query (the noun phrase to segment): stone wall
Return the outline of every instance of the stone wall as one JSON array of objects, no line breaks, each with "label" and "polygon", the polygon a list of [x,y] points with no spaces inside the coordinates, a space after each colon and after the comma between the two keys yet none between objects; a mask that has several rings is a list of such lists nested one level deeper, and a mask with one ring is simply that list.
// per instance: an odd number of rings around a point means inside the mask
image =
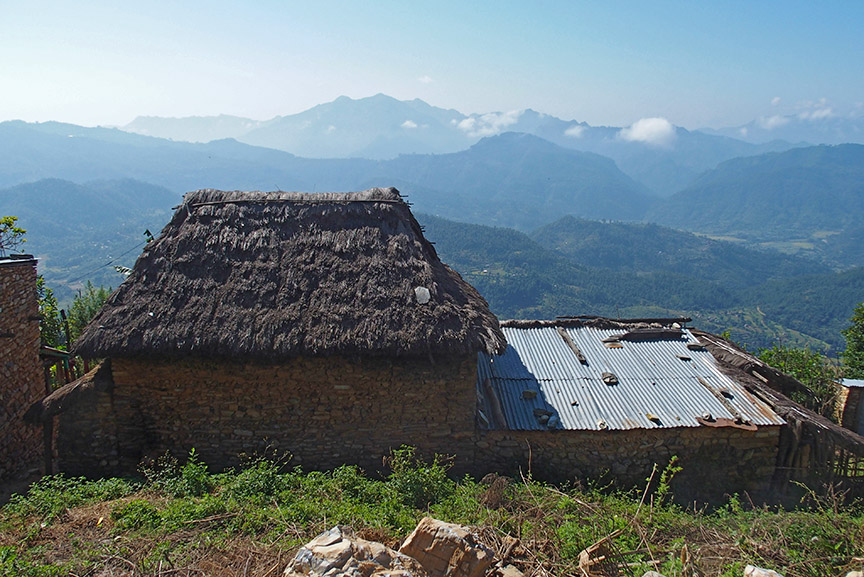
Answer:
[{"label": "stone wall", "polygon": [[111,359],[112,384],[95,387],[62,414],[57,425],[58,468],[71,474],[100,475],[132,472],[143,457],[156,457],[167,450],[182,458],[194,447],[202,460],[215,469],[236,465],[240,454],[262,454],[270,448],[294,456],[289,464],[311,469],[329,469],[346,463],[359,465],[371,473],[386,471],[382,459],[402,444],[414,445],[426,459],[437,453],[455,456],[453,474],[470,473],[478,478],[491,471],[516,476],[522,471],[544,481],[599,479],[626,487],[643,486],[656,462],[660,470],[676,455],[683,469],[672,482],[676,497],[682,500],[717,501],[728,493],[750,493],[756,500],[764,496],[774,472],[780,427],[762,427],[757,431],[710,427],[617,431],[483,431],[476,429],[476,361],[473,357],[430,363],[426,361],[327,358],[301,359],[278,365],[191,360],[169,362],[122,359]]},{"label": "stone wall", "polygon": [[837,407],[838,411],[837,418],[838,422],[844,427],[857,432],[864,435],[864,431],[857,430],[858,426],[858,416],[862,395],[864,388],[858,387],[849,387],[841,386],[838,396]]},{"label": "stone wall", "polygon": [[237,465],[239,454],[263,453],[268,447],[294,456],[290,463],[312,468],[330,468],[346,463],[357,464],[372,472],[384,470],[382,459],[401,444],[411,444],[427,458],[436,452],[454,455],[456,472],[470,469],[474,452],[476,359],[472,356],[459,359],[442,359],[432,365],[429,361],[373,359],[351,360],[340,358],[297,359],[280,365],[193,360],[167,362],[112,358],[113,386],[110,390],[90,393],[93,398],[76,404],[62,415],[57,425],[58,468],[73,474],[105,474],[131,471],[142,457],[155,456],[167,450],[182,458],[194,446],[201,459],[216,469]]},{"label": "stone wall", "polygon": [[759,497],[768,490],[775,468],[780,427],[771,425],[752,432],[735,428],[688,427],[600,431],[489,431],[478,436],[478,455],[491,470],[512,475],[531,472],[534,478],[557,481],[593,479],[613,483],[622,487],[644,486],[654,464],[658,465],[657,477],[673,456],[678,456],[682,471],[676,475],[672,484],[676,497],[682,501],[717,501],[727,494],[747,492]]},{"label": "stone wall", "polygon": [[39,316],[36,286],[36,260],[26,255],[18,255],[0,259],[0,400],[0,479],[40,467],[43,443],[41,427],[24,423],[23,416],[32,404],[44,396],[45,386],[39,355],[40,343]]}]

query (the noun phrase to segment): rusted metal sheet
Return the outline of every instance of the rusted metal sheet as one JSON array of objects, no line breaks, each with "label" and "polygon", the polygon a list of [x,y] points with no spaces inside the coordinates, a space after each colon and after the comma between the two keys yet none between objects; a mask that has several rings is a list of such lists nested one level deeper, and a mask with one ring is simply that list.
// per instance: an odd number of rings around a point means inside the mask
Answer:
[{"label": "rusted metal sheet", "polygon": [[[514,430],[610,430],[698,427],[701,421],[733,422],[743,426],[783,425],[784,421],[767,406],[721,372],[714,357],[697,343],[696,339],[686,328],[677,333],[659,334],[648,340],[620,339],[618,348],[608,348],[607,341],[623,331],[574,326],[545,326],[530,328],[502,327],[509,344],[503,355],[490,356],[480,353],[478,360],[480,382],[488,381],[486,397],[494,394],[506,421],[506,428]],[[550,418],[537,418],[538,413]]]}]

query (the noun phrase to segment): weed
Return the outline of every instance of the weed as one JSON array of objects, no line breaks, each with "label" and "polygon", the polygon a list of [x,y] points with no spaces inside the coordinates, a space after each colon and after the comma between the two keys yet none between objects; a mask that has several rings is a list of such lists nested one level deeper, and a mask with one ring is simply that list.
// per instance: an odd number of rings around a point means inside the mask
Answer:
[{"label": "weed", "polygon": [[214,486],[215,482],[204,463],[199,461],[196,451],[193,447],[190,451],[186,464],[180,466],[176,458],[167,452],[155,459],[146,461],[138,469],[145,478],[148,486],[158,490],[163,491],[174,497],[197,497],[209,492]]},{"label": "weed", "polygon": [[454,489],[454,482],[447,477],[447,471],[449,467],[445,464],[445,459],[439,455],[435,455],[432,463],[426,463],[417,457],[415,448],[404,445],[398,449],[392,450],[388,461],[391,471],[388,480],[394,490],[406,505],[421,509],[427,508],[451,495]]},{"label": "weed", "polygon": [[92,481],[84,478],[70,478],[61,474],[44,477],[30,486],[26,495],[14,495],[3,510],[8,514],[22,519],[33,516],[39,516],[43,523],[49,523],[57,516],[68,509],[91,502],[112,500],[131,494],[140,487],[136,483],[123,479],[115,478]]},{"label": "weed", "polygon": [[136,499],[120,505],[111,510],[111,517],[115,524],[116,529],[121,530],[154,529],[160,522],[159,510],[150,502],[142,499]]}]

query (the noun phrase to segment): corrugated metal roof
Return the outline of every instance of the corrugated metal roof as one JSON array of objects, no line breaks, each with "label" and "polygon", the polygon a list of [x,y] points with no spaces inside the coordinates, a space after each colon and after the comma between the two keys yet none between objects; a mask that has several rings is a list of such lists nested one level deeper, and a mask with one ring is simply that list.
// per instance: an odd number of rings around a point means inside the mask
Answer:
[{"label": "corrugated metal roof", "polygon": [[846,387],[853,388],[860,388],[864,387],[864,380],[860,379],[845,379],[845,378],[841,380],[841,384]]},{"label": "corrugated metal roof", "polygon": [[[754,397],[743,387],[721,372],[714,357],[706,350],[691,350],[687,345],[699,345],[697,340],[686,328],[681,331],[681,338],[639,341],[623,340],[612,349],[602,342],[626,331],[593,327],[567,326],[562,328],[588,361],[583,365],[558,331],[563,327],[544,326],[532,328],[501,327],[509,344],[503,355],[491,356],[481,353],[478,359],[480,384],[489,381],[509,430],[542,430],[555,429],[586,430],[689,427],[701,426],[696,419],[710,413],[711,418],[741,419],[754,425],[781,425],[785,422],[765,404]],[[619,383],[610,385],[604,382],[603,373],[613,373]],[[494,414],[489,398],[483,399],[486,414]],[[488,397],[480,386],[481,397]]]}]

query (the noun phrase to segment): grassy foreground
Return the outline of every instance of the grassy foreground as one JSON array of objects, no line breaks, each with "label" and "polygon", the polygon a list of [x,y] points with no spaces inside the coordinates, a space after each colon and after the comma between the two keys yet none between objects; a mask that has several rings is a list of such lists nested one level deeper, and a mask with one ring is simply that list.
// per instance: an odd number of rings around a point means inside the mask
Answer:
[{"label": "grassy foreground", "polygon": [[864,510],[859,503],[843,506],[839,499],[815,499],[798,511],[781,511],[744,505],[736,496],[715,511],[685,510],[671,503],[667,475],[656,474],[646,490],[621,493],[594,487],[554,487],[524,479],[450,480],[443,461],[428,463],[417,460],[411,447],[393,452],[386,479],[371,478],[355,467],[344,466],[330,472],[284,471],[275,461],[257,457],[236,470],[212,475],[193,453],[183,467],[167,457],[143,469],[141,479],[108,479],[95,481],[51,475],[34,484],[26,495],[16,495],[0,511],[0,576],[106,575],[185,575],[278,576],[300,546],[324,530],[338,524],[351,526],[359,536],[397,546],[424,515],[476,527],[481,540],[528,575],[579,575],[579,552],[608,536],[607,552],[615,555],[622,574],[640,575],[652,568],[668,576],[712,575],[741,576],[747,563],[774,569],[789,577],[839,575],[861,567],[864,554]]}]

